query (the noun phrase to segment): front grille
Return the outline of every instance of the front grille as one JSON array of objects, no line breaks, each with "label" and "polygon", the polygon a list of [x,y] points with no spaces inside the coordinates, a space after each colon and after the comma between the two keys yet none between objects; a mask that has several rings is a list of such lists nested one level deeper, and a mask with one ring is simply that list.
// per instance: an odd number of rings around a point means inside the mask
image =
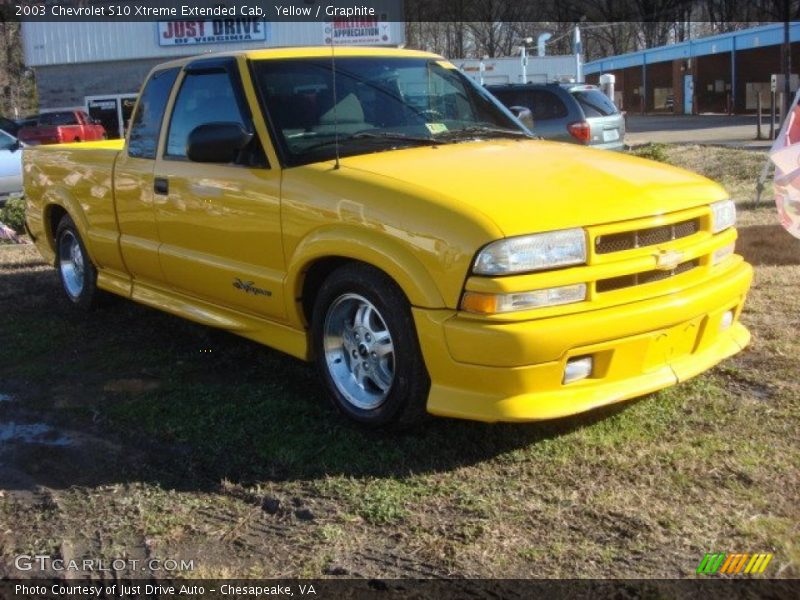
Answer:
[{"label": "front grille", "polygon": [[699,266],[699,260],[693,260],[678,265],[675,269],[667,271],[661,270],[648,271],[596,281],[596,289],[598,293],[608,292],[630,287],[664,280],[679,274],[685,273]]},{"label": "front grille", "polygon": [[645,229],[609,234],[596,237],[595,250],[596,254],[605,254],[654,245],[690,236],[700,230],[698,218],[673,224]]}]

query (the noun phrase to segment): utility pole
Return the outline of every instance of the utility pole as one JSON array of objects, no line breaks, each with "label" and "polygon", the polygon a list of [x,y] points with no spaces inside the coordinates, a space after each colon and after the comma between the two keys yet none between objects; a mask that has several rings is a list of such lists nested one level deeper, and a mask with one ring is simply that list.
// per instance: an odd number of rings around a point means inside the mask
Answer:
[{"label": "utility pole", "polygon": [[520,47],[520,60],[521,74],[520,76],[522,85],[528,83],[527,76],[527,68],[528,62],[527,45],[533,42],[533,37],[528,37],[521,40],[522,44]]}]

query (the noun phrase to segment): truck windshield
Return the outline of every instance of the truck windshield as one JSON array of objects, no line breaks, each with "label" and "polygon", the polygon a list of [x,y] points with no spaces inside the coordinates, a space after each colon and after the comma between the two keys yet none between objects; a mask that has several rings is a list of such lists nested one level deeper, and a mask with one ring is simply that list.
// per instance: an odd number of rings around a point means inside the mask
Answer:
[{"label": "truck windshield", "polygon": [[255,79],[278,142],[290,166],[333,159],[337,140],[341,157],[397,148],[491,137],[528,137],[525,133],[488,93],[446,63],[425,58],[391,57],[336,57],[334,78],[331,58],[311,58],[280,60],[261,60],[254,63]]}]

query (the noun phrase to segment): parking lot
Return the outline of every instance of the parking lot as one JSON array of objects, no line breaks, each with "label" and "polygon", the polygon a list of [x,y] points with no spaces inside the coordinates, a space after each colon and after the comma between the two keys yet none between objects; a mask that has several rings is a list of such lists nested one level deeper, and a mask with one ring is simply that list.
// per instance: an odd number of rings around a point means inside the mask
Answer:
[{"label": "parking lot", "polygon": [[[766,150],[772,145],[768,139],[756,140],[756,130],[757,118],[753,115],[645,115],[629,114],[627,118],[627,126],[626,143],[633,146],[647,143],[700,144],[711,144],[757,150]],[[769,121],[766,115],[762,123],[762,133],[765,138],[769,135]]]}]

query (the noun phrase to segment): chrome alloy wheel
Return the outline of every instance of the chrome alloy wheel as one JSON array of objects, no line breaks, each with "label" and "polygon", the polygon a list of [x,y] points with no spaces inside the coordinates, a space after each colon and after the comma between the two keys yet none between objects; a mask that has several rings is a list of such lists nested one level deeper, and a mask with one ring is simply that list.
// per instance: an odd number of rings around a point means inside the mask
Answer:
[{"label": "chrome alloy wheel", "polygon": [[328,372],[337,388],[349,403],[358,409],[367,410],[376,409],[384,403],[393,385],[395,368],[394,347],[391,335],[382,316],[374,305],[362,296],[355,294],[344,294],[331,303],[325,316],[323,345]]},{"label": "chrome alloy wheel", "polygon": [[65,289],[71,298],[76,299],[81,295],[84,287],[84,278],[85,260],[79,241],[72,231],[67,230],[62,235],[59,242],[59,258],[60,262],[59,266],[60,272]]}]

